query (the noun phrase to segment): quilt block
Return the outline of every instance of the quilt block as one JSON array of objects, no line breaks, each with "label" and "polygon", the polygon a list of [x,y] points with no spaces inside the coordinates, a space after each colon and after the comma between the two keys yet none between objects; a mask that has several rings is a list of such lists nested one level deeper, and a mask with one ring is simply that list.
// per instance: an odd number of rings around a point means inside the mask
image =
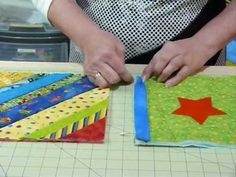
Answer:
[{"label": "quilt block", "polygon": [[87,77],[80,74],[72,73],[43,73],[21,72],[0,72],[1,77],[0,84],[0,140],[5,141],[52,141],[75,142],[103,142],[105,133],[105,126],[109,97],[109,89],[99,89],[92,83],[91,83]]},{"label": "quilt block", "polygon": [[153,78],[143,83],[141,78],[137,76],[134,91],[134,105],[135,133],[136,144],[141,145],[179,146],[215,147],[217,146],[236,147],[236,76],[219,76],[197,75],[188,78],[178,85],[170,88],[166,88],[163,83],[159,83]]}]

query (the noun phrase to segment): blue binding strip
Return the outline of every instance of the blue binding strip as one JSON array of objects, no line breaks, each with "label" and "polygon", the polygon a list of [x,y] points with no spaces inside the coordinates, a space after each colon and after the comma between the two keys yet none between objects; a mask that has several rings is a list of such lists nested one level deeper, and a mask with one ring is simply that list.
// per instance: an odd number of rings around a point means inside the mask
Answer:
[{"label": "blue binding strip", "polygon": [[148,119],[147,107],[146,92],[146,88],[144,83],[141,77],[139,76],[137,76],[135,81],[134,90],[134,112],[135,130],[135,138],[146,142],[150,141],[150,133]]},{"label": "blue binding strip", "polygon": [[0,104],[4,103],[5,102],[10,100],[28,93],[35,90],[53,83],[63,79],[71,75],[70,73],[55,73],[57,74],[52,74],[46,75],[46,76],[39,79],[33,82],[26,84],[23,85],[14,89],[5,91],[0,93]]}]

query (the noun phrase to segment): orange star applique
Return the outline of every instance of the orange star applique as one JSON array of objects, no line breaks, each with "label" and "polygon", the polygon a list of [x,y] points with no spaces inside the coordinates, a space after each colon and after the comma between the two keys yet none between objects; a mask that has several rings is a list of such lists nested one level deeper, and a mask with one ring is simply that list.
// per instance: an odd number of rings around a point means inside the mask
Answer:
[{"label": "orange star applique", "polygon": [[208,116],[215,115],[219,115],[226,114],[226,113],[212,106],[212,104],[211,97],[202,98],[197,100],[188,99],[179,97],[178,100],[181,106],[176,110],[173,112],[171,113],[173,114],[180,115],[184,115],[192,117],[192,118],[200,124],[203,124],[204,122],[208,117]]}]

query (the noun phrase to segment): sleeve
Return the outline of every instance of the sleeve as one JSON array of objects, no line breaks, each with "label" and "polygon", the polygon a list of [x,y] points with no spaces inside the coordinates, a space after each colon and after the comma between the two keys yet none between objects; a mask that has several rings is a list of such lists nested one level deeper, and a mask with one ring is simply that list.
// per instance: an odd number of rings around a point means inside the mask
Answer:
[{"label": "sleeve", "polygon": [[38,10],[48,19],[47,16],[48,18],[48,11],[51,4],[53,0],[32,0],[33,3]]}]

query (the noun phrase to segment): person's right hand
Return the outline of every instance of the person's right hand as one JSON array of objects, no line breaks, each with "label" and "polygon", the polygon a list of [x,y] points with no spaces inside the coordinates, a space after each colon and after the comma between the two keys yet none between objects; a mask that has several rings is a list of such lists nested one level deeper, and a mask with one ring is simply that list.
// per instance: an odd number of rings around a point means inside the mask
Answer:
[{"label": "person's right hand", "polygon": [[124,47],[119,40],[116,39],[111,33],[103,31],[99,29],[94,31],[94,33],[87,37],[85,42],[83,42],[82,48],[85,57],[83,65],[84,71],[92,82],[101,88],[107,87],[118,83],[122,81],[129,83],[133,82],[133,77],[128,71],[125,66],[124,59]]},{"label": "person's right hand", "polygon": [[[74,41],[77,45],[81,47],[84,53],[85,58],[83,66],[84,68],[85,74],[87,74],[92,82],[101,88],[103,88],[120,82],[121,81],[130,82],[134,81],[132,77],[125,67],[124,60],[124,48],[122,44],[110,33],[101,30],[97,26],[83,11],[74,0],[60,1],[62,0],[54,0],[50,6],[48,13],[48,18],[52,24]],[[61,13],[62,11],[67,13]]]}]

